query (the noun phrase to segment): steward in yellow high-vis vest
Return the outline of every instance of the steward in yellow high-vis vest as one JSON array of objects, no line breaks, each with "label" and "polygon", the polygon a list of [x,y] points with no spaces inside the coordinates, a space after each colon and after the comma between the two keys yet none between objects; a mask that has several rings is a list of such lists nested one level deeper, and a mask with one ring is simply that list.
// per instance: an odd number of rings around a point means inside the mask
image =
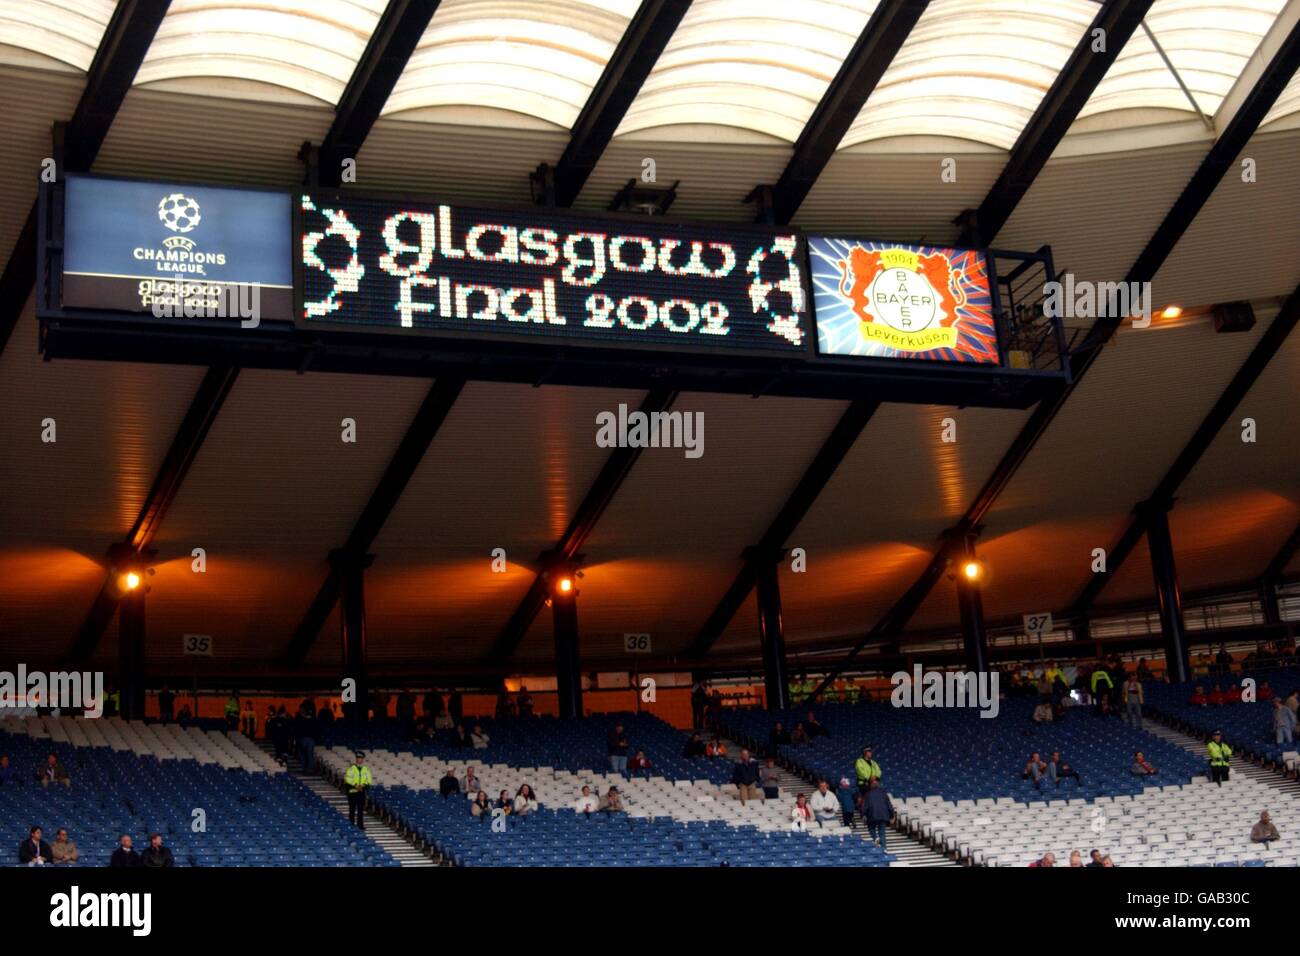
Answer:
[{"label": "steward in yellow high-vis vest", "polygon": [[348,767],[344,778],[349,808],[349,821],[364,831],[365,827],[364,821],[366,792],[369,787],[373,785],[373,778],[370,770],[364,763],[364,753],[356,752],[354,765]]},{"label": "steward in yellow high-vis vest", "polygon": [[1222,731],[1216,730],[1207,746],[1209,758],[1210,780],[1220,786],[1229,778],[1229,760],[1233,753],[1231,747],[1222,741]]}]

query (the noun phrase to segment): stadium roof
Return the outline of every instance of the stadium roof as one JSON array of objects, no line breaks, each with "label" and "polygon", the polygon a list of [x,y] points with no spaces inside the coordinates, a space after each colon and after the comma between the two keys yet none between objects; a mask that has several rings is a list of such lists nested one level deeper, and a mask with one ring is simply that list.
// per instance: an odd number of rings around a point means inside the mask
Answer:
[{"label": "stadium roof", "polygon": [[[300,145],[329,137],[339,115],[364,115],[377,87],[360,82],[370,51],[410,48],[363,126],[356,188],[530,205],[530,174],[542,163],[578,166],[575,209],[600,210],[653,158],[659,183],[679,182],[673,217],[752,221],[747,195],[822,150],[805,196],[796,189],[792,222],[802,228],[914,241],[958,242],[962,210],[979,208],[1009,166],[1046,141],[1050,150],[983,239],[1002,248],[1052,247],[1058,268],[1093,281],[1121,281],[1158,233],[1174,244],[1153,275],[1154,306],[1181,305],[1182,317],[1115,333],[1014,469],[999,465],[1035,412],[886,404],[874,412],[783,545],[807,550],[809,573],[781,575],[788,649],[849,645],[874,625],[927,567],[943,531],[960,523],[990,478],[1006,478],[980,515],[982,553],[994,571],[983,600],[989,620],[1069,607],[1089,581],[1093,548],[1114,548],[1300,283],[1300,78],[1294,76],[1300,0],[1177,0],[1101,5],[1085,0],[957,0],[880,4],[864,0],[644,0],[449,0],[426,4],[376,0],[1,1],[0,254],[9,293],[32,252],[25,231],[54,122],[107,123],[89,168],[100,174],[292,187],[303,181]],[[221,658],[248,663],[278,659],[320,593],[330,551],[347,541],[429,392],[430,382],[373,376],[245,370],[219,393],[207,431],[151,540],[159,552],[148,608],[150,664],[177,665],[183,632],[212,633]],[[369,547],[377,558],[367,577],[368,652],[377,669],[429,661],[471,664],[491,652],[534,582],[538,555],[562,539],[610,455],[592,442],[596,412],[644,400],[644,392],[468,382]],[[16,317],[0,360],[0,655],[63,654],[82,632],[104,582],[106,548],[131,534],[206,376],[204,368],[41,359],[31,298],[0,303]],[[695,461],[676,453],[641,454],[588,531],[579,615],[585,657],[619,660],[624,632],[651,632],[657,656],[686,653],[850,405],[844,401],[679,394],[672,408],[705,412],[707,454]],[[1184,591],[1257,580],[1300,523],[1300,338],[1288,336],[1178,487],[1171,523]],[[1071,100],[1057,83],[1111,7],[1143,19],[1094,88],[1082,90],[1064,137],[1044,139],[1034,118]],[[1261,84],[1284,85],[1184,231],[1165,218]],[[871,25],[898,50],[858,104],[845,71]],[[161,12],[124,95],[107,115],[78,105],[104,102],[132,54],[113,24],[146,22]],[[1101,605],[1154,596],[1144,543],[1104,586]],[[758,654],[752,600],[709,643],[717,660]],[[551,659],[550,615],[536,614],[508,660],[519,668]],[[909,623],[917,631],[956,625],[954,588],[940,581]],[[1234,299],[1251,301],[1258,320],[1251,332],[1216,334],[1208,308]],[[305,646],[307,664],[338,659],[333,614]],[[383,27],[420,20],[432,10],[417,42]],[[487,573],[492,548],[507,550],[509,572]],[[93,654],[112,658],[117,629],[107,627]],[[343,417],[358,421],[357,444],[338,441]],[[207,550],[207,574],[190,573],[191,549]],[[1258,442],[1240,441],[1240,418],[1256,419]],[[624,111],[598,108],[621,90],[632,93]],[[937,440],[946,417],[957,420],[956,444]],[[40,441],[45,418],[57,421],[57,443]],[[943,160],[956,159],[956,181],[941,179]],[[659,54],[637,58],[631,34]]]}]

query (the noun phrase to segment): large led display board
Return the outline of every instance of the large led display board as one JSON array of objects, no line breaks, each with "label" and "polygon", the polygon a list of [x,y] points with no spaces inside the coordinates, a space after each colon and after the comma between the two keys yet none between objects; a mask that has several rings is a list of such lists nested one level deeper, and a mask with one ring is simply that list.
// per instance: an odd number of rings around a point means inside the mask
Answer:
[{"label": "large led display board", "polygon": [[158,305],[169,306],[169,315],[208,312],[235,288],[257,289],[261,318],[289,320],[293,315],[292,198],[288,193],[79,176],[67,177],[63,219],[63,263],[61,303],[63,307],[132,312],[155,311]]},{"label": "large led display board", "polygon": [[987,258],[981,251],[813,236],[808,241],[818,352],[828,356],[887,358],[990,364],[998,364],[1000,358]]},{"label": "large led display board", "polygon": [[306,327],[361,327],[373,330],[525,337],[617,347],[657,346],[679,349],[795,354],[808,352],[807,309],[801,241],[795,231],[591,217],[547,210],[508,211],[311,193],[301,195],[299,213],[300,297],[297,323]]}]

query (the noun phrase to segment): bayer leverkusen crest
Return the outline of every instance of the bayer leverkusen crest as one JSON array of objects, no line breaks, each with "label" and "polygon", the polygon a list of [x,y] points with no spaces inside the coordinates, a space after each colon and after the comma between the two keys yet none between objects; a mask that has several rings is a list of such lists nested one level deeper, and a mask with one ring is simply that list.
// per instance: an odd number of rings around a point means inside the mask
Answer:
[{"label": "bayer leverkusen crest", "polygon": [[997,363],[998,355],[985,257],[977,251],[899,245],[814,237],[809,240],[819,350],[822,354],[912,358],[945,361]]}]

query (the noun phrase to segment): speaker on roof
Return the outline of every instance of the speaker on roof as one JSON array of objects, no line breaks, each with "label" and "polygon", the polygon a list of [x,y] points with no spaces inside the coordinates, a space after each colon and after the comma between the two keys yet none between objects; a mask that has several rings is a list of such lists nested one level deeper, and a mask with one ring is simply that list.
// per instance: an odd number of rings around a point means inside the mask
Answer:
[{"label": "speaker on roof", "polygon": [[1255,317],[1251,303],[1244,301],[1232,302],[1213,305],[1212,311],[1216,332],[1223,333],[1250,331],[1255,323]]}]

